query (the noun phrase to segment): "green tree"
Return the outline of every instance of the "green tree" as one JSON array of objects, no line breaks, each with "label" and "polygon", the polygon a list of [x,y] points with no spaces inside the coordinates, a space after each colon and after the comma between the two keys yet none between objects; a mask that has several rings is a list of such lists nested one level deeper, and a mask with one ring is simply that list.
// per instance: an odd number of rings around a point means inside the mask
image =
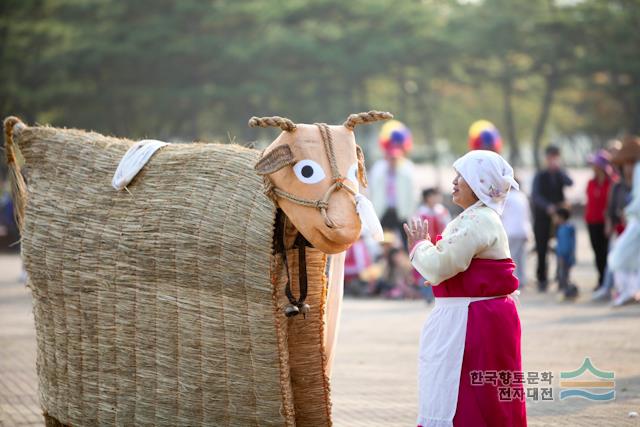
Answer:
[{"label": "green tree", "polygon": [[[611,0],[603,1],[591,0],[583,2],[577,10],[577,18],[583,22],[584,52],[580,64],[582,73],[590,89],[600,90],[619,103],[623,112],[623,117],[620,124],[627,132],[640,133],[640,33],[638,29],[640,25],[640,0]],[[594,117],[600,120],[604,117]]]}]

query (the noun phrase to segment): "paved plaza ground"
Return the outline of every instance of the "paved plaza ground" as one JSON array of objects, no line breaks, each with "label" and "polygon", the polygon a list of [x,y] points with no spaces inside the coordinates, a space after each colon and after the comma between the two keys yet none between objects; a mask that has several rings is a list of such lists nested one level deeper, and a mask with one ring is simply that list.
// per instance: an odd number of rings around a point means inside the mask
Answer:
[{"label": "paved plaza ground", "polygon": [[[574,277],[582,292],[576,303],[561,303],[553,292],[540,295],[532,289],[524,289],[520,299],[520,311],[523,327],[524,371],[552,372],[553,401],[528,401],[529,426],[640,426],[640,417],[629,417],[630,412],[640,412],[640,304],[613,309],[605,304],[590,303],[587,296],[595,281],[586,234],[582,230],[579,236],[580,254]],[[416,364],[418,336],[423,323],[432,308],[422,301],[349,300],[345,300],[332,384],[333,410],[335,426],[413,426],[416,415]],[[42,424],[38,402],[35,369],[35,336],[29,291],[19,282],[20,262],[17,256],[5,255],[0,257],[0,419],[6,427]],[[615,372],[615,400],[604,403],[575,398],[559,401],[559,372],[577,370],[587,355],[599,370]]]}]

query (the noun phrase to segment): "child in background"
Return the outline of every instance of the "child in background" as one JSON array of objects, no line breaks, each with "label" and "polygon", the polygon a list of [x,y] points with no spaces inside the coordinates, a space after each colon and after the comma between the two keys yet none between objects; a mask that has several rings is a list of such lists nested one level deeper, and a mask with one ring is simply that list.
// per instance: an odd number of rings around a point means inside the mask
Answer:
[{"label": "child in background", "polygon": [[428,188],[423,191],[422,196],[422,202],[418,209],[416,215],[423,221],[428,220],[431,239],[434,244],[437,236],[442,234],[446,226],[451,220],[450,214],[446,207],[442,203],[442,195],[438,189],[434,188]]},{"label": "child in background", "polygon": [[415,285],[412,275],[412,269],[408,256],[404,250],[398,249],[392,249],[389,254],[383,274],[384,281],[391,285],[391,289],[383,296],[394,299],[415,299],[420,297],[420,291]]},{"label": "child in background", "polygon": [[412,268],[405,250],[395,247],[389,247],[381,259],[375,264],[365,271],[365,277],[368,270],[378,269],[379,277],[375,282],[371,295],[378,295],[387,298],[399,299],[406,298],[413,299],[419,297],[419,291],[414,285],[412,278]]},{"label": "child in background", "polygon": [[348,248],[345,256],[344,277],[344,286],[345,294],[359,296],[365,294],[367,291],[367,284],[360,279],[359,274],[372,264],[372,259],[366,244],[362,236]]},{"label": "child in background", "polygon": [[559,290],[563,292],[565,300],[577,297],[577,288],[570,283],[570,272],[572,267],[576,261],[575,255],[576,249],[576,232],[575,227],[570,221],[570,211],[566,208],[562,207],[557,209],[554,219],[557,228],[556,235],[557,244],[556,249],[558,272]]},{"label": "child in background", "polygon": [[[434,188],[427,188],[422,193],[422,202],[417,211],[415,216],[419,217],[422,221],[427,220],[430,228],[430,236],[432,243],[436,243],[437,236],[442,234],[446,226],[451,220],[451,216],[448,210],[442,203],[442,195],[438,189]],[[414,268],[413,275],[416,285],[421,292],[428,304],[434,301],[433,291],[431,286],[425,286],[423,277]]]},{"label": "child in background", "polygon": [[387,276],[388,270],[387,266],[394,252],[401,247],[401,242],[394,231],[385,231],[383,239],[380,246],[380,253],[374,255],[372,264],[363,269],[359,274],[359,279],[367,284],[366,295],[373,296],[381,295],[386,296],[393,288],[393,284],[389,282]]}]

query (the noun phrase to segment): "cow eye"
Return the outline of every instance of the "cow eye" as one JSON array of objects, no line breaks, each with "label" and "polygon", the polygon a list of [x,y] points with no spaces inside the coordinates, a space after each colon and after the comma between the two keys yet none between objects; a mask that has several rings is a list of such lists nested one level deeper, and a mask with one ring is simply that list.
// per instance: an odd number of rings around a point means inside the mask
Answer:
[{"label": "cow eye", "polygon": [[357,174],[358,169],[358,165],[357,162],[350,166],[347,173],[347,178],[351,180],[356,186],[357,189],[359,185]]},{"label": "cow eye", "polygon": [[314,184],[319,182],[325,178],[325,173],[323,169],[319,164],[312,160],[306,159],[298,162],[292,167],[296,176],[300,181],[306,184]]}]

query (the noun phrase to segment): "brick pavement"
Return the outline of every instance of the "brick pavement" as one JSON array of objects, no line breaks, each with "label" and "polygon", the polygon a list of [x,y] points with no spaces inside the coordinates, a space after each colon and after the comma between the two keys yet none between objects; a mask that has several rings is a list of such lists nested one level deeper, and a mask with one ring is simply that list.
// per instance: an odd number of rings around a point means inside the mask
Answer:
[{"label": "brick pavement", "polygon": [[[613,309],[605,305],[588,303],[587,294],[595,279],[590,263],[590,252],[582,250],[575,278],[584,293],[576,303],[559,303],[552,293],[541,295],[527,289],[522,292],[520,309],[523,325],[524,369],[530,371],[550,371],[573,370],[579,367],[584,356],[589,356],[599,369],[616,372],[616,398],[613,402],[599,403],[578,399],[548,402],[528,402],[529,426],[640,426],[640,418],[629,418],[627,413],[640,410],[640,304]],[[416,360],[419,331],[431,308],[420,301],[345,300],[332,388],[334,421],[336,426],[412,426],[416,415]],[[37,379],[35,373],[35,340],[29,292],[18,281],[20,271],[19,260],[16,256],[1,255],[0,260],[0,393],[0,424],[7,426],[41,425],[40,410],[37,401]],[[585,236],[583,231],[579,237],[581,247],[585,247]]]},{"label": "brick pavement", "polygon": [[[640,305],[628,306],[613,310],[606,306],[582,302],[575,304],[559,303],[549,296],[541,296],[525,291],[521,297],[520,310],[523,327],[524,371],[552,371],[556,377],[560,371],[570,371],[579,368],[584,357],[589,356],[598,369],[615,372],[616,398],[613,402],[599,403],[578,399],[559,400],[557,394],[558,380],[553,380],[555,402],[528,402],[529,426],[640,426],[640,418],[627,418],[630,411],[640,412]],[[416,373],[417,341],[422,324],[431,308],[422,302],[411,302],[368,300],[350,300],[345,303],[332,385],[333,409],[336,426],[412,426],[416,416]]]},{"label": "brick pavement", "polygon": [[35,370],[35,361],[36,351],[35,332],[29,291],[19,282],[20,268],[20,263],[17,256],[1,255],[0,260],[0,416],[0,424],[7,427],[20,426],[36,426],[42,424],[42,417],[37,395],[37,378]]},{"label": "brick pavement", "polygon": [[[558,377],[559,372],[577,370],[587,355],[598,369],[615,372],[616,396],[615,401],[605,403],[576,398],[560,401],[558,395],[558,378],[553,379],[554,401],[527,401],[528,426],[640,426],[640,417],[630,418],[629,412],[640,412],[640,303],[614,309],[603,303],[593,303],[589,301],[590,292],[597,280],[587,236],[584,227],[578,227],[578,263],[571,277],[580,289],[580,296],[575,303],[561,302],[556,296],[554,283],[547,294],[540,295],[532,287],[523,289],[519,307],[523,330],[523,371],[551,371]],[[420,301],[346,300],[344,306],[332,384],[333,411],[335,424],[339,426],[415,426],[417,391],[416,387],[418,339],[423,324],[432,307]],[[533,278],[534,258],[528,259],[528,270]]]}]

